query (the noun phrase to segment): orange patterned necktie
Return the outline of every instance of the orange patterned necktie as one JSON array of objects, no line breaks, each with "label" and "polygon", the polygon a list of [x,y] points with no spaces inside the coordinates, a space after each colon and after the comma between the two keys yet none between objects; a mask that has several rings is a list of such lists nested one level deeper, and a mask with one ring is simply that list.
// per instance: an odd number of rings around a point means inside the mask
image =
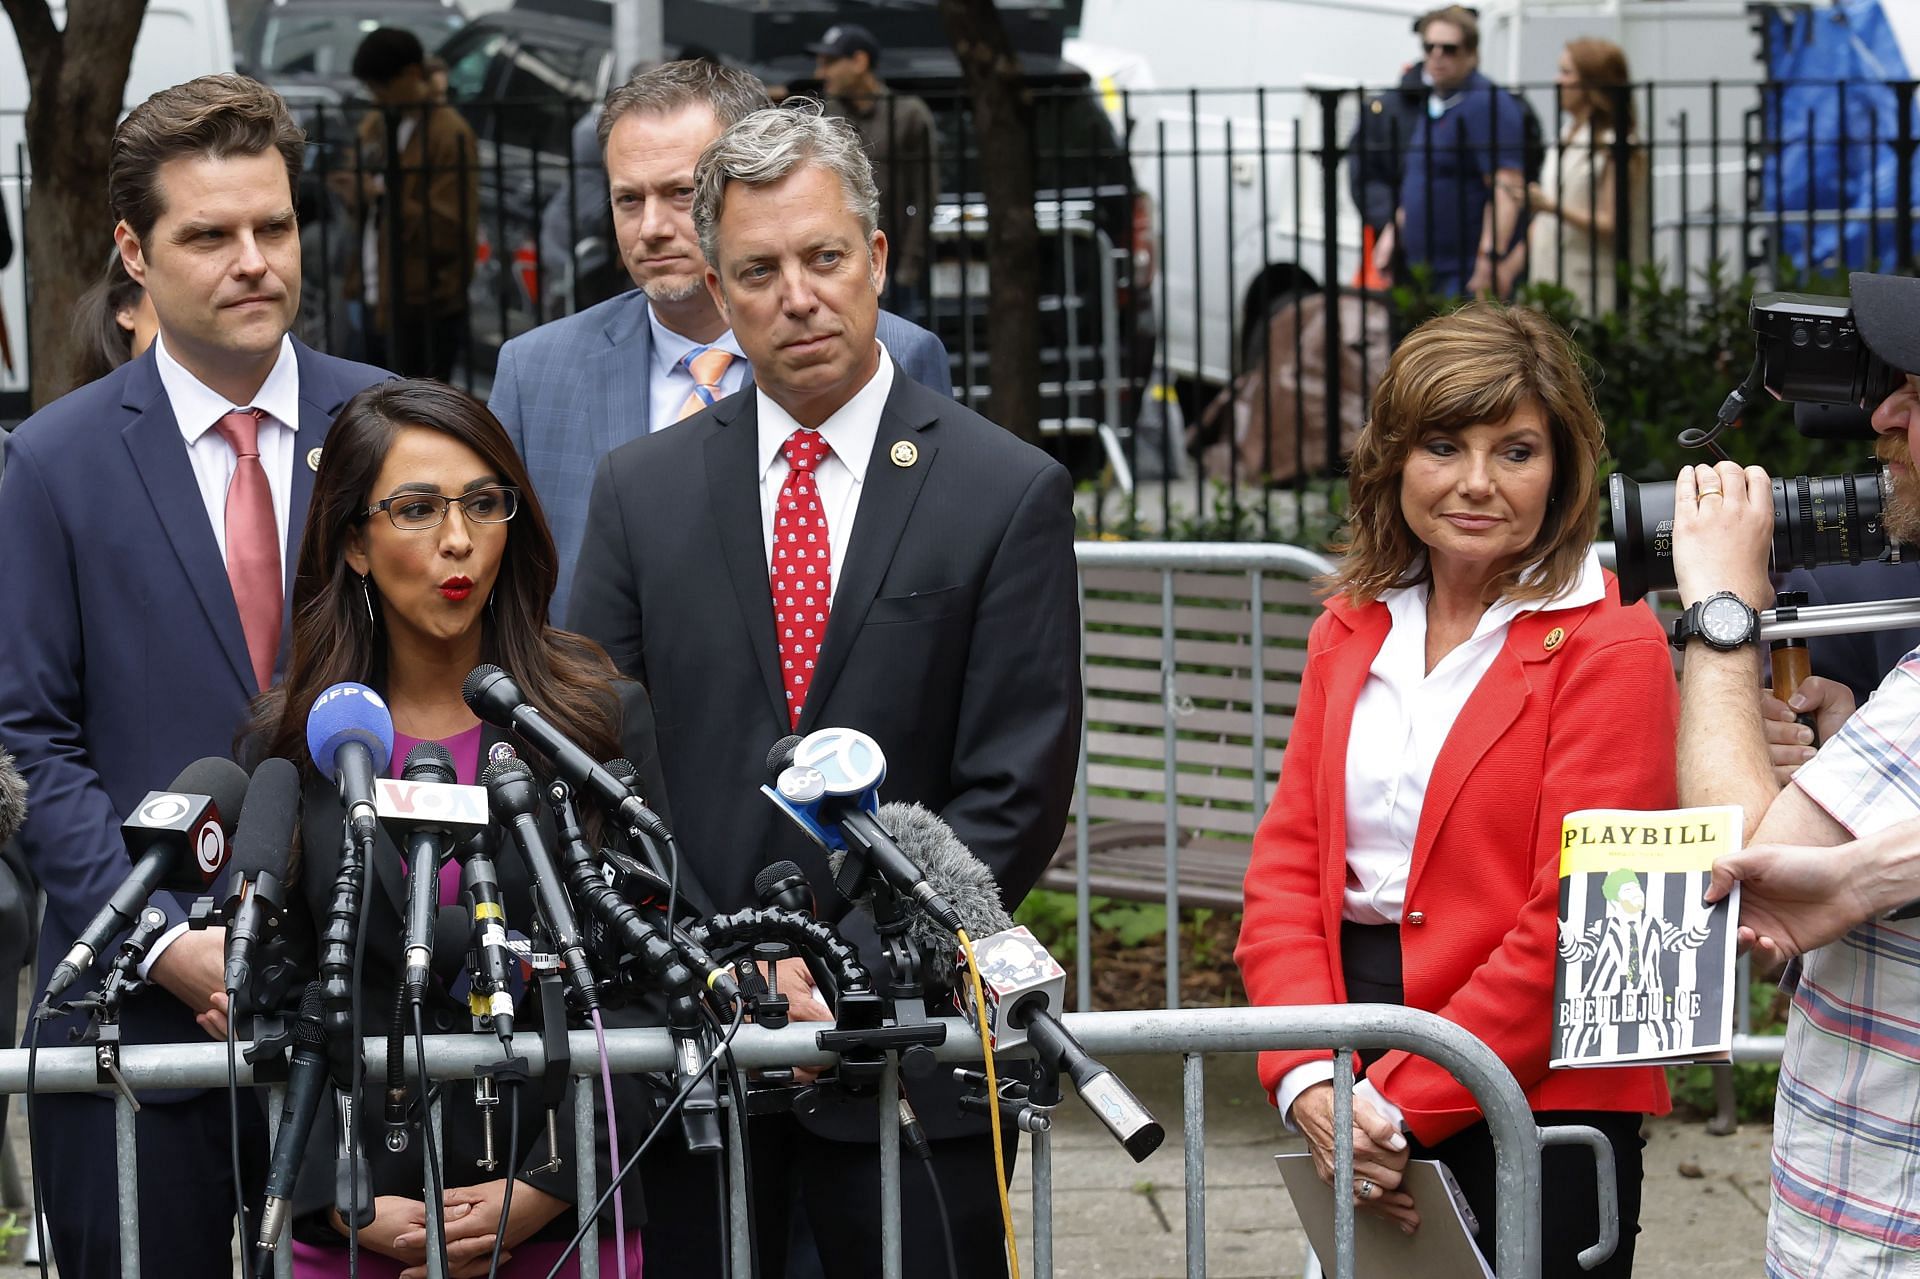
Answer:
[{"label": "orange patterned necktie", "polygon": [[775,507],[771,581],[783,685],[790,715],[790,728],[797,728],[830,614],[831,562],[828,529],[813,471],[833,451],[817,430],[796,429],[782,447],[789,467]]},{"label": "orange patterned necktie", "polygon": [[684,420],[716,402],[721,396],[721,382],[734,357],[728,351],[709,347],[692,352],[682,361],[697,385],[681,408],[675,420]]},{"label": "orange patterned necktie", "polygon": [[228,487],[225,512],[226,560],[231,585],[259,690],[270,688],[281,632],[283,589],[280,539],[270,486],[259,455],[258,438],[261,410],[249,409],[225,414],[213,427],[236,452],[236,466]]}]

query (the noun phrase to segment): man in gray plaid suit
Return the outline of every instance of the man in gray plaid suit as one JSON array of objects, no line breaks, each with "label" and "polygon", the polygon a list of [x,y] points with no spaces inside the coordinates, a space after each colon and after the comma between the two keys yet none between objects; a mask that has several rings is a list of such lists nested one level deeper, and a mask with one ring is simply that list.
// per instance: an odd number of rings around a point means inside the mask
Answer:
[{"label": "man in gray plaid suit", "polygon": [[[744,71],[701,60],[670,62],[638,74],[611,93],[598,121],[619,252],[636,288],[591,308],[535,329],[502,346],[489,406],[507,429],[531,474],[560,552],[560,577],[550,613],[557,624],[565,619],[595,467],[614,447],[664,428],[753,383],[748,361],[704,285],[705,263],[692,222],[693,171],[700,154],[727,126],[770,103],[762,83]],[[934,333],[882,310],[876,336],[911,378],[947,396],[953,392],[948,353]]]}]

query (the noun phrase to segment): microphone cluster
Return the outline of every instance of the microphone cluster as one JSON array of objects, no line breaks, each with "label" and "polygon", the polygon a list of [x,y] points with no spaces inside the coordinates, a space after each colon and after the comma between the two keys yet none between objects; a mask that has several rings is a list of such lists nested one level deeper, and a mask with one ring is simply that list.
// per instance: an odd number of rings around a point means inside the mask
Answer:
[{"label": "microphone cluster", "polygon": [[[1083,1099],[1137,1161],[1161,1145],[1163,1130],[1109,1069],[1088,1055],[1060,1022],[1065,973],[1030,933],[1007,918],[992,874],[940,818],[917,805],[879,803],[886,759],[870,736],[835,727],[785,739],[771,751],[765,796],[825,850],[838,892],[875,919],[886,947],[891,980],[878,982],[855,947],[815,914],[812,886],[793,862],[769,865],[755,883],[761,905],[702,920],[672,917],[678,854],[672,831],[637,791],[631,763],[595,760],[534,706],[506,671],[483,664],[464,683],[468,708],[544,761],[545,780],[512,753],[489,763],[475,785],[459,784],[448,752],[431,741],[414,747],[393,779],[394,721],[383,699],[365,684],[339,683],[314,700],[305,739],[313,770],[338,793],[338,830],[302,821],[303,781],[295,762],[267,758],[249,776],[228,759],[200,759],[138,804],[121,828],[133,869],[56,968],[45,995],[49,1008],[143,915],[142,951],[169,917],[148,905],[155,892],[210,893],[194,919],[226,925],[225,983],[231,1013],[279,1011],[277,1043],[290,1049],[289,1083],[256,1246],[269,1256],[282,1239],[295,1176],[330,1074],[340,1110],[336,1208],[355,1228],[372,1220],[371,1182],[355,1139],[361,1071],[357,974],[369,874],[388,839],[405,870],[401,1009],[418,1013],[436,979],[436,936],[452,941],[446,915],[462,916],[471,1026],[498,1036],[504,1060],[480,1073],[482,1105],[492,1104],[494,1080],[523,1083],[526,1063],[513,1055],[517,987],[539,978],[549,1071],[564,1083],[566,1012],[593,1018],[606,1001],[664,996],[679,1061],[677,1106],[695,1149],[717,1146],[716,1031],[762,1007],[768,1024],[781,1024],[787,1004],[746,962],[802,958],[840,1024],[819,1041],[842,1056],[845,1087],[882,1051],[940,1042],[945,1028],[909,1006],[924,974],[936,995],[947,991],[990,1053],[1025,1046],[1051,1074],[1071,1076]],[[280,948],[296,881],[294,850],[325,828],[340,854],[312,956],[295,983]],[[516,850],[534,890],[530,938],[511,931],[496,865],[506,849]],[[24,787],[0,753],[0,837],[24,817]],[[460,862],[462,910],[443,911],[440,873],[450,859]],[[551,1077],[546,1090],[550,1126],[558,1092]]]}]

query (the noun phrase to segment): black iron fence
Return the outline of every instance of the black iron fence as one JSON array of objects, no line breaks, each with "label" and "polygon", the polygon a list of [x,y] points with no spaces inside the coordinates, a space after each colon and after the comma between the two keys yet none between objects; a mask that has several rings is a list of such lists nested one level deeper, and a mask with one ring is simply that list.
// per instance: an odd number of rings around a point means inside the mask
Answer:
[{"label": "black iron fence", "polygon": [[[1915,262],[1914,82],[1642,83],[1581,98],[1603,108],[1582,128],[1549,84],[1457,94],[1440,112],[1476,127],[1438,128],[1425,90],[1289,89],[1128,91],[1101,85],[1035,92],[1036,215],[1042,231],[1040,415],[1043,439],[1082,479],[1089,531],[1314,541],[1338,519],[1341,464],[1399,330],[1468,285],[1544,300],[1577,324],[1626,326],[1647,292],[1843,280],[1846,269],[1906,270]],[[519,333],[612,296],[629,286],[616,244],[587,94],[578,86],[545,99],[455,104],[472,145],[434,146],[451,113],[379,126],[337,103],[295,103],[311,140],[299,196],[305,257],[302,335],[324,349],[423,365],[484,396],[500,344]],[[883,228],[919,219],[926,265],[918,281],[893,280],[888,305],[938,332],[951,352],[956,394],[981,407],[993,382],[987,342],[995,307],[994,265],[984,255],[983,151],[964,100],[931,98],[938,127],[930,211],[918,207],[925,159],[894,156],[881,176]],[[18,266],[0,284],[23,364],[24,301]],[[0,179],[16,220],[29,190],[18,158]]]}]

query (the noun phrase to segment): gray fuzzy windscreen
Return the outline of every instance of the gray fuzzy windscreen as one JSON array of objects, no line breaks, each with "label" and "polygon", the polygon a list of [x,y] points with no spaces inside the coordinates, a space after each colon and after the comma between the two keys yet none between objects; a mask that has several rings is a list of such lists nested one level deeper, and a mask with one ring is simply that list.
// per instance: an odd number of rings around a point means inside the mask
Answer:
[{"label": "gray fuzzy windscreen", "polygon": [[4,749],[0,749],[0,844],[6,843],[23,826],[27,813],[27,787],[24,779],[15,767],[13,759]]}]

